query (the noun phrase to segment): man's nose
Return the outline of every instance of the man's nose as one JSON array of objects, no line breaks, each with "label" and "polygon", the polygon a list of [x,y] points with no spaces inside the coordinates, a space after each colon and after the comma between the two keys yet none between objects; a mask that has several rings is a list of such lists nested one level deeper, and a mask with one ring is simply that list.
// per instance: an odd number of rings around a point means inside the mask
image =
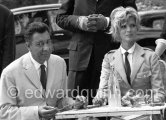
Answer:
[{"label": "man's nose", "polygon": [[43,50],[48,51],[50,48],[51,47],[47,44],[45,44],[44,43]]}]

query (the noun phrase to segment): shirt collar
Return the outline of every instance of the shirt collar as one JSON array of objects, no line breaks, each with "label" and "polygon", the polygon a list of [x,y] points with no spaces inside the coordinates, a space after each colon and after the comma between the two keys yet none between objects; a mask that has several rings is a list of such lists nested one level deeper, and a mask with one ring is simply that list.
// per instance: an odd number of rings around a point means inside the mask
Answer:
[{"label": "shirt collar", "polygon": [[[37,70],[40,68],[41,64],[36,61],[32,56],[31,52],[29,52],[30,58],[36,69]],[[47,69],[47,62],[45,60],[44,64]]]},{"label": "shirt collar", "polygon": [[121,46],[120,47],[121,53],[124,54],[126,52],[130,53],[131,54],[134,52],[135,48],[135,44],[127,51]]}]

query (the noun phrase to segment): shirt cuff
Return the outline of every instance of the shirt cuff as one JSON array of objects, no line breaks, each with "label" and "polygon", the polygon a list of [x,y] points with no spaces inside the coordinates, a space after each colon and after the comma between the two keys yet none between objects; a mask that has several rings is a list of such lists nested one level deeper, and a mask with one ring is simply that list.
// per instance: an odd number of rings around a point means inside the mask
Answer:
[{"label": "shirt cuff", "polygon": [[22,107],[21,110],[21,115],[22,119],[28,119],[35,120],[39,120],[38,107],[39,106],[29,106],[25,107]]},{"label": "shirt cuff", "polygon": [[79,28],[83,30],[83,23],[87,20],[88,20],[86,16],[80,16],[80,18],[79,16],[77,20]]},{"label": "shirt cuff", "polygon": [[105,28],[109,27],[110,19],[109,17],[106,17],[107,21],[107,27]]},{"label": "shirt cuff", "polygon": [[166,46],[166,40],[161,38],[160,38],[155,41],[156,45],[160,42],[160,43],[164,43]]},{"label": "shirt cuff", "polygon": [[111,34],[110,30],[111,26],[111,22],[109,17],[105,17],[107,21],[107,25],[104,31],[106,32],[104,33]]}]

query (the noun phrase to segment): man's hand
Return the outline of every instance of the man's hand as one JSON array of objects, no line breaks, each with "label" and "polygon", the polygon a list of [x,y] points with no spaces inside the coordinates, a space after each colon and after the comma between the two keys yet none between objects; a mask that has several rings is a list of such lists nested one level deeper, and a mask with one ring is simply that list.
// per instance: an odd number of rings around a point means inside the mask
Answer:
[{"label": "man's hand", "polygon": [[106,18],[107,17],[102,16],[104,15],[98,14],[91,14],[93,15],[85,16],[81,16],[78,18],[78,22],[80,29],[85,30],[83,31],[96,32],[99,30],[104,30],[106,29],[108,24],[107,22],[108,22]]},{"label": "man's hand", "polygon": [[73,109],[73,106],[75,102],[76,101],[72,99],[74,98],[68,97],[64,97],[62,103],[63,107],[62,105],[62,108],[59,109],[60,113],[62,111],[70,110]]},{"label": "man's hand", "polygon": [[89,21],[88,19],[89,18],[85,16],[81,16],[78,18],[78,22],[80,29],[85,30],[83,31],[96,32],[97,30],[96,25],[96,21],[94,20]]},{"label": "man's hand", "polygon": [[74,104],[74,108],[77,109],[82,109],[87,107],[88,103],[87,99],[85,98],[87,97],[81,96],[77,96]]},{"label": "man's hand", "polygon": [[93,27],[94,32],[95,31],[100,30],[105,30],[107,27],[107,21],[106,17],[101,14],[91,14],[93,15],[89,15],[88,18],[88,27]]},{"label": "man's hand", "polygon": [[43,118],[48,119],[54,118],[56,113],[58,112],[58,109],[50,106],[40,106],[39,105],[38,110],[39,117]]}]

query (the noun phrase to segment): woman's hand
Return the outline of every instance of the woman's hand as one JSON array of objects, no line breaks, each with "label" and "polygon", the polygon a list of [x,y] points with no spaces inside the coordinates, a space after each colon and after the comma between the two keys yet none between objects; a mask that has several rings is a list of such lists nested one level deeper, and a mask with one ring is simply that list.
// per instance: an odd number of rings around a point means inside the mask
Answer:
[{"label": "woman's hand", "polygon": [[105,98],[101,98],[95,97],[92,102],[93,102],[93,105],[97,105],[100,106],[104,105],[105,102],[106,104],[106,99]]},{"label": "woman's hand", "polygon": [[87,99],[85,98],[87,97],[81,96],[77,96],[75,101],[74,106],[73,108],[78,109],[83,109],[87,107],[88,103]]}]

